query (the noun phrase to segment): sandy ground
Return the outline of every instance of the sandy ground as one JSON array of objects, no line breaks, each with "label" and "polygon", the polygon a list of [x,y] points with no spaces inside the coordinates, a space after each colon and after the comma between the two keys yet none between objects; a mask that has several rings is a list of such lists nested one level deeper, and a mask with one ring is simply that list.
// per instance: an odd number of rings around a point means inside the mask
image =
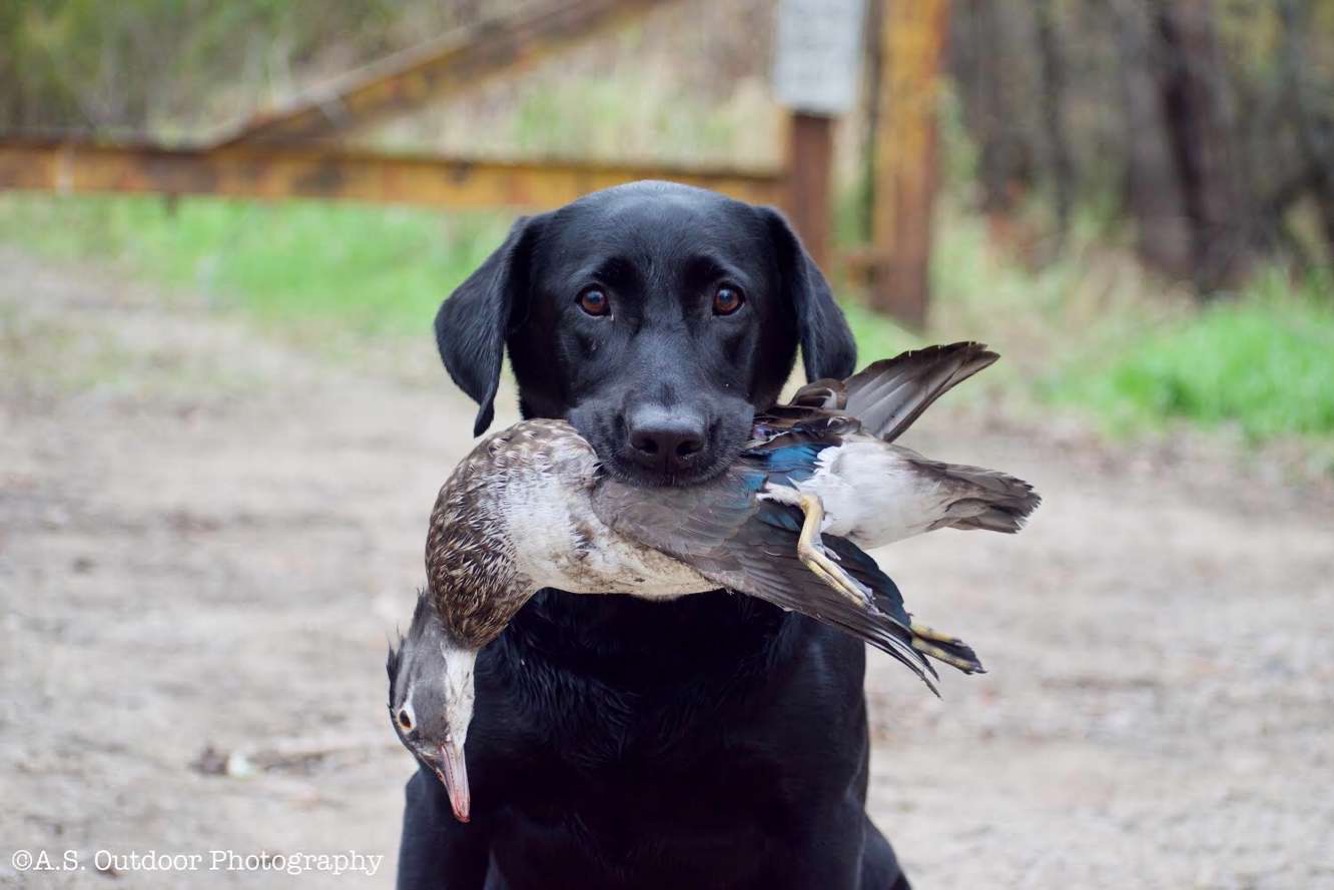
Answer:
[{"label": "sandy ground", "polygon": [[[386,633],[405,619],[420,572],[421,535],[435,489],[467,445],[473,408],[435,372],[419,380],[321,360],[252,331],[188,297],[165,298],[101,272],[71,271],[0,249],[0,887],[184,887],[181,873],[95,869],[97,851],[202,854],[206,870],[213,851],[385,855],[375,876],[236,870],[195,874],[190,886],[391,886],[402,783],[412,768],[385,725],[383,663]],[[1106,449],[1054,427],[1023,431],[1003,418],[939,411],[914,433],[911,444],[940,456],[1002,467],[1032,479],[1048,500],[1029,529],[1016,538],[942,532],[880,554],[921,617],[969,638],[992,670],[981,678],[946,677],[944,702],[936,702],[888,658],[873,655],[869,688],[876,744],[870,807],[919,887],[1334,888],[1334,501],[1328,488],[1264,483],[1227,456]],[[84,869],[36,876],[14,869],[13,851],[76,852]],[[414,362],[429,367],[431,344],[423,337]]]}]

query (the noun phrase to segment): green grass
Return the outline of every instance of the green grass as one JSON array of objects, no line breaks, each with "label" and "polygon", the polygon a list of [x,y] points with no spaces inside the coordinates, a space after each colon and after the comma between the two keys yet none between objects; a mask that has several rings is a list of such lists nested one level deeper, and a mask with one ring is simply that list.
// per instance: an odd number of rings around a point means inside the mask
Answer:
[{"label": "green grass", "polygon": [[924,345],[922,338],[906,330],[887,318],[874,312],[859,300],[843,299],[841,304],[850,327],[857,341],[859,362],[865,364],[877,359],[895,355],[903,351]]},{"label": "green grass", "polygon": [[1045,389],[1053,400],[1094,410],[1114,429],[1128,431],[1160,425],[1167,419],[1183,419],[1208,427],[1235,426],[1254,442],[1289,436],[1334,436],[1334,294],[1328,274],[1312,276],[1303,287],[1292,289],[1278,273],[1264,276],[1239,299],[1218,303],[1190,317],[1128,343],[1107,361],[1085,366],[1048,381]]},{"label": "green grass", "polygon": [[327,323],[365,334],[419,333],[427,329],[441,298],[462,280],[502,241],[510,219],[502,214],[440,214],[422,210],[305,202],[267,205],[208,199],[180,200],[173,209],[160,197],[93,197],[53,198],[44,196],[0,195],[0,238],[59,258],[108,258],[141,277],[205,293],[223,303],[238,306],[266,321]]},{"label": "green grass", "polygon": [[[989,341],[1007,359],[968,392],[978,399],[1000,392],[1090,413],[1113,431],[1133,433],[1177,420],[1208,427],[1236,427],[1256,442],[1289,436],[1334,438],[1334,276],[1326,271],[1295,288],[1279,273],[1263,275],[1243,295],[1196,312],[1188,301],[1166,295],[1124,258],[1077,233],[1066,256],[1038,270],[1028,270],[991,250],[983,223],[946,201],[941,210],[933,269],[935,292],[930,336],[918,338],[872,312],[851,294],[843,301],[864,362],[930,342],[971,338]],[[443,214],[426,210],[299,202],[268,205],[210,199],[181,199],[173,208],[159,197],[65,197],[0,194],[0,239],[58,258],[108,260],[140,277],[196,292],[286,330],[374,337],[425,335],[438,303],[502,241],[512,216],[503,213]]]}]

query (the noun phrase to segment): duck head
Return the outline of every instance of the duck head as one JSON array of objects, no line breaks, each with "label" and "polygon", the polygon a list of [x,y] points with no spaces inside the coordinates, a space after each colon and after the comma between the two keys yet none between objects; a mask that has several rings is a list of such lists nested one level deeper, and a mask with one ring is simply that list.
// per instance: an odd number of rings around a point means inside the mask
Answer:
[{"label": "duck head", "polygon": [[401,742],[421,762],[434,772],[446,789],[454,816],[463,823],[470,820],[470,794],[464,749],[475,703],[474,672],[478,649],[470,646],[442,624],[428,595],[420,592],[411,626],[396,648],[391,647],[387,662],[390,719]]},{"label": "duck head", "polygon": [[496,639],[537,588],[516,569],[514,553],[495,499],[484,494],[496,488],[485,481],[494,453],[485,443],[468,456],[442,488],[432,511],[425,552],[428,591],[420,591],[411,626],[397,648],[390,650],[387,666],[390,683],[389,706],[391,721],[403,744],[439,777],[447,790],[455,817],[466,823],[470,817],[470,794],[464,750],[475,702],[474,672],[479,651]]}]

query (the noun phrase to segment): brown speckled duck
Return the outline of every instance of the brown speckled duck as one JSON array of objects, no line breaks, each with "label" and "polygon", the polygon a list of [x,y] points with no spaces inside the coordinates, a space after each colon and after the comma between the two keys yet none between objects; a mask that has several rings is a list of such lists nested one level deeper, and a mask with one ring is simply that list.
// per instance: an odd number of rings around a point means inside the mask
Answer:
[{"label": "brown speckled duck", "polygon": [[801,388],[790,402],[756,418],[751,440],[727,470],[713,480],[692,487],[647,489],[620,482],[604,473],[592,448],[570,424],[556,420],[526,420],[481,442],[442,487],[432,514],[426,548],[427,586],[408,634],[390,657],[390,713],[401,738],[445,783],[457,818],[468,819],[469,799],[463,748],[474,705],[473,671],[478,651],[497,637],[527,600],[544,586],[586,595],[614,591],[663,600],[724,587],[836,626],[893,655],[935,690],[929,656],[969,673],[983,670],[971,647],[911,620],[896,586],[862,550],[940,527],[1015,532],[1040,500],[1028,484],[999,472],[933,461],[892,443],[937,397],[998,358],[979,343],[961,343],[916,351],[874,364],[845,381],[820,380]]}]

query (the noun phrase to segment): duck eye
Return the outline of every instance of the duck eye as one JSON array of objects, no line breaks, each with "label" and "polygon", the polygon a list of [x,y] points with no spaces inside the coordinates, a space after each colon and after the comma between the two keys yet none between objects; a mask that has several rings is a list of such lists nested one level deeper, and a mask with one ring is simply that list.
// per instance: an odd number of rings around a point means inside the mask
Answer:
[{"label": "duck eye", "polygon": [[400,709],[397,714],[397,721],[401,729],[406,732],[410,732],[413,728],[413,723],[411,718],[406,709]]},{"label": "duck eye", "polygon": [[576,300],[577,304],[586,314],[596,317],[602,317],[610,315],[611,309],[609,297],[601,288],[591,287],[580,292]]},{"label": "duck eye", "polygon": [[713,301],[713,311],[715,315],[724,316],[731,315],[741,308],[745,301],[743,292],[738,288],[728,285],[721,285],[716,290]]}]

